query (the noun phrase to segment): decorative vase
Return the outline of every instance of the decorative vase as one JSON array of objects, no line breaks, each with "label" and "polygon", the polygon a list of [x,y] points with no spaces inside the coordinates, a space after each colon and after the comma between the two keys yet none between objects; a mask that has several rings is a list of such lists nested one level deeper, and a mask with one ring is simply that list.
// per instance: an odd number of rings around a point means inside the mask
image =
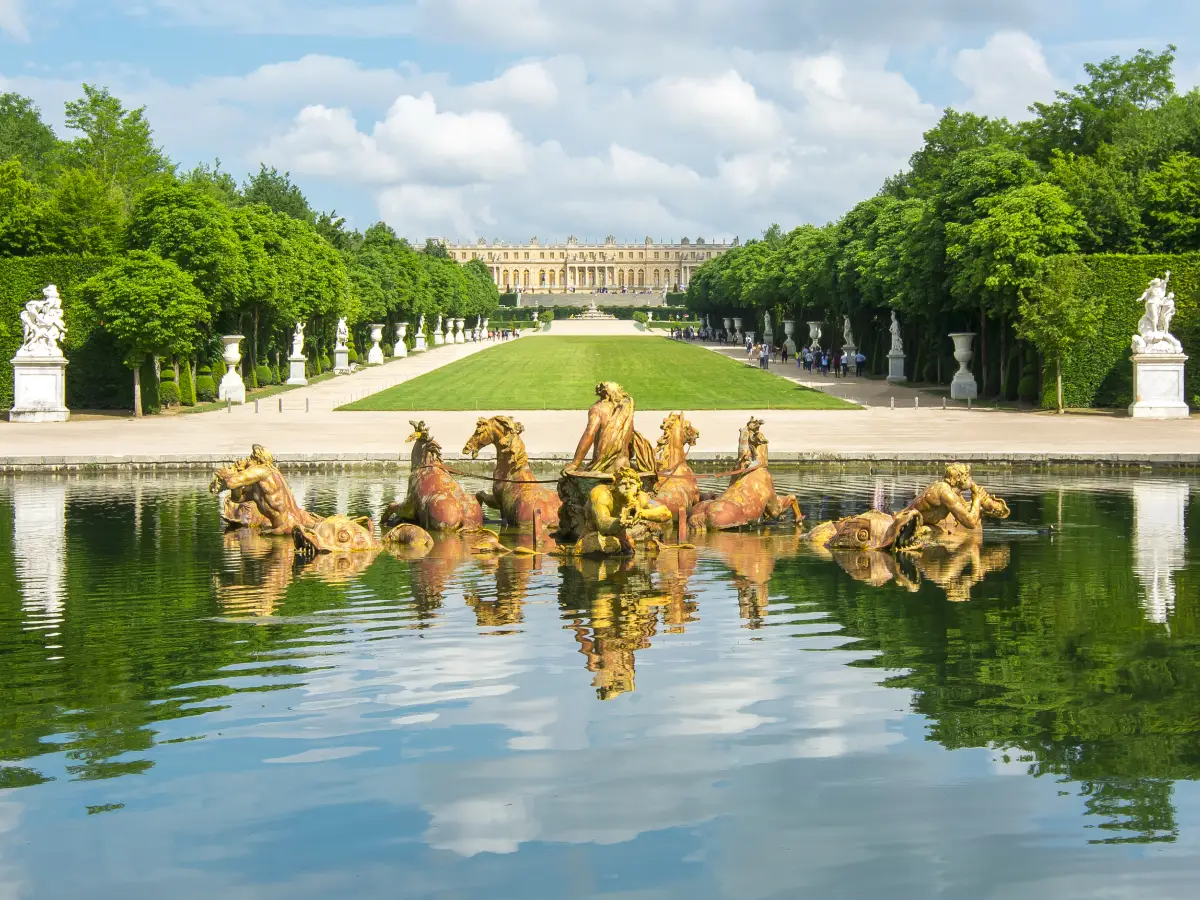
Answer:
[{"label": "decorative vase", "polygon": [[955,349],[953,354],[960,367],[954,376],[951,385],[951,398],[957,400],[975,399],[978,395],[978,387],[974,377],[970,370],[969,365],[973,357],[972,344],[975,332],[965,332],[963,333],[953,333],[949,335],[953,342]]},{"label": "decorative vase", "polygon": [[393,352],[393,356],[399,358],[407,358],[408,352],[405,339],[407,333],[408,323],[403,322],[395,324],[396,341]]},{"label": "decorative vase", "polygon": [[810,349],[814,351],[820,351],[820,342],[822,335],[821,321],[807,321],[807,325],[809,329],[810,345]]},{"label": "decorative vase", "polygon": [[240,343],[245,337],[241,335],[224,335],[221,339],[223,344],[222,357],[226,365],[226,372],[220,383],[218,391],[218,399],[236,404],[245,404],[246,390],[238,369],[241,358]]},{"label": "decorative vase", "polygon": [[382,365],[384,361],[384,355],[380,345],[383,335],[384,324],[369,324],[372,346],[368,352],[367,365]]}]

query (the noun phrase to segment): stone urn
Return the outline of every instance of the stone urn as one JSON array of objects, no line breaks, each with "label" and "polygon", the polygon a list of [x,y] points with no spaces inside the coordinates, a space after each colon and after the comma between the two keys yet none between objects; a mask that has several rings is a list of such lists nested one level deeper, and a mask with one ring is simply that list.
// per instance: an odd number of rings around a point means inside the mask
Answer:
[{"label": "stone urn", "polygon": [[742,319],[739,317],[733,317],[734,337],[735,342],[740,343],[744,343],[744,336],[742,330]]},{"label": "stone urn", "polygon": [[820,350],[820,342],[822,335],[822,323],[819,321],[807,321],[807,325],[809,329],[810,349],[815,352]]},{"label": "stone urn", "polygon": [[949,335],[954,344],[954,357],[960,367],[954,376],[951,385],[951,398],[957,400],[975,399],[978,395],[978,387],[975,379],[970,369],[970,363],[973,358],[972,344],[975,332],[965,332],[963,333],[953,333]]},{"label": "stone urn", "polygon": [[465,343],[465,335],[464,333],[465,319],[461,318],[457,318],[455,321],[455,328],[454,343],[459,344]]},{"label": "stone urn", "polygon": [[725,338],[727,341],[732,339],[733,336],[731,319],[725,316],[722,320]]},{"label": "stone urn", "polygon": [[795,326],[794,320],[786,319],[782,321],[785,337],[785,347],[789,355],[794,358],[797,353],[797,346],[793,338]]},{"label": "stone urn", "polygon": [[393,356],[399,358],[406,358],[408,354],[406,343],[406,338],[408,326],[408,322],[404,322],[395,324],[395,332],[396,340],[393,351]]},{"label": "stone urn", "polygon": [[384,354],[380,345],[383,335],[384,323],[369,324],[372,346],[368,352],[367,365],[382,365],[384,361]]},{"label": "stone urn", "polygon": [[223,344],[222,357],[226,365],[226,372],[220,383],[218,391],[218,399],[237,404],[245,404],[246,390],[238,369],[241,358],[240,343],[245,337],[241,335],[224,335],[221,339]]}]

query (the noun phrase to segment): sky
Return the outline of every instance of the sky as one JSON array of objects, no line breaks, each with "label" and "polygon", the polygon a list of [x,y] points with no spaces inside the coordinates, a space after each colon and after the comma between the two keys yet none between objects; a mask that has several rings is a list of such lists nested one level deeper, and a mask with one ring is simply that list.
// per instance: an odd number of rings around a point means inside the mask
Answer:
[{"label": "sky", "polygon": [[1176,82],[1184,89],[1200,81],[1200,6],[1176,0],[905,0],[347,0],[0,0],[0,89],[30,96],[62,135],[63,103],[80,95],[82,82],[106,85],[129,106],[145,106],[159,144],[183,167],[217,159],[240,180],[262,162],[288,171],[318,209],[335,209],[360,229],[381,218],[409,239],[601,240],[610,233],[620,241],[749,238],[776,221],[786,228],[834,219],[902,168],[946,106],[1013,118],[1084,78],[1083,63],[1177,44]]}]

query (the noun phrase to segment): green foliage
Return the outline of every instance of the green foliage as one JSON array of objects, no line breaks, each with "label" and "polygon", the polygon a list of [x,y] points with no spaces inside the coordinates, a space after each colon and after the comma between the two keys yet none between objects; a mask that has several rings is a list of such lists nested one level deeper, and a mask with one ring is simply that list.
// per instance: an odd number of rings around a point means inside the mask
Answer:
[{"label": "green foliage", "polygon": [[555,314],[553,310],[543,310],[538,317],[539,321],[544,325],[551,323],[555,319]]},{"label": "green foliage", "polygon": [[348,349],[347,358],[350,363],[357,363],[359,360],[359,356],[352,342],[348,344]]},{"label": "green foliage", "polygon": [[181,403],[186,406],[194,406],[197,401],[194,380],[192,376],[192,364],[190,359],[185,357],[180,360],[180,369],[179,386]]},{"label": "green foliage", "polygon": [[1023,368],[1017,390],[1018,398],[1024,402],[1033,403],[1037,401],[1039,397],[1038,389],[1039,381],[1039,372],[1036,359],[1031,353]]},{"label": "green foliage", "polygon": [[1173,154],[1156,170],[1148,173],[1143,180],[1145,210],[1152,247],[1167,252],[1182,252],[1200,250],[1200,159],[1184,151]]},{"label": "green foliage", "polygon": [[633,320],[642,325],[646,325],[648,321],[648,317],[647,313],[640,311],[635,311],[633,314]]},{"label": "green foliage", "polygon": [[[1084,302],[1095,310],[1097,328],[1092,339],[1065,350],[1063,357],[1065,405],[1072,407],[1124,407],[1132,402],[1132,374],[1130,341],[1145,310],[1139,300],[1152,278],[1171,271],[1170,288],[1176,295],[1176,316],[1171,329],[1191,357],[1200,351],[1200,311],[1197,306],[1200,289],[1200,254],[1162,255],[1105,255],[1076,257],[1089,274]],[[1198,368],[1189,361],[1185,397],[1200,392]],[[1047,377],[1043,404],[1053,406],[1054,380]]]},{"label": "green foliage", "polygon": [[162,406],[158,378],[153,357],[145,355],[138,369],[140,376],[141,398],[142,413],[147,414],[155,414],[159,412]]},{"label": "green foliage", "polygon": [[28,255],[42,250],[39,229],[43,203],[40,188],[30,179],[19,160],[14,159],[0,162],[0,257]]},{"label": "green foliage", "polygon": [[278,382],[269,365],[264,363],[258,365],[255,371],[255,374],[258,386],[269,386]]},{"label": "green foliage", "polygon": [[160,368],[159,389],[159,401],[164,408],[170,408],[180,405],[182,395],[179,384],[176,382],[174,370],[169,364],[164,363]]},{"label": "green foliage", "polygon": [[215,401],[217,394],[217,383],[209,366],[201,365],[198,369],[195,385],[195,401],[201,403]]},{"label": "green foliage", "polygon": [[14,93],[0,93],[0,161],[15,160],[38,181],[48,173],[58,144],[53,131],[42,120],[40,110],[27,98]]},{"label": "green foliage", "polygon": [[275,167],[268,169],[265,164],[261,164],[259,172],[252,176],[243,186],[242,193],[245,202],[249,204],[261,204],[275,212],[306,223],[313,223],[316,217],[300,188],[290,181],[290,172],[280,174]]},{"label": "green foliage", "polygon": [[202,324],[207,320],[207,308],[203,297],[185,273],[175,264],[147,251],[131,251],[128,255],[86,282],[81,289],[82,296],[98,314],[105,328],[123,349],[123,358],[130,368],[139,366],[149,354],[187,354],[199,344]]},{"label": "green foliage", "polygon": [[219,385],[221,380],[223,379],[227,371],[227,367],[221,354],[215,354],[211,363],[211,374],[216,383]]},{"label": "green foliage", "polygon": [[18,317],[28,301],[39,297],[46,284],[56,284],[62,299],[67,333],[62,346],[69,363],[66,373],[66,397],[68,407],[77,409],[128,408],[131,395],[128,371],[122,367],[119,353],[114,353],[111,338],[100,328],[93,312],[81,298],[79,289],[83,282],[112,263],[113,258],[46,255],[21,258],[0,258],[0,374],[0,409],[8,409],[13,401],[12,367],[7,364],[21,344],[24,334]]},{"label": "green foliage", "polygon": [[1020,296],[1018,334],[1031,341],[1055,367],[1055,406],[1061,411],[1065,402],[1059,391],[1064,356],[1072,350],[1086,346],[1097,330],[1101,313],[1093,299],[1091,272],[1079,257],[1060,256],[1047,261],[1042,267],[1042,278]]}]

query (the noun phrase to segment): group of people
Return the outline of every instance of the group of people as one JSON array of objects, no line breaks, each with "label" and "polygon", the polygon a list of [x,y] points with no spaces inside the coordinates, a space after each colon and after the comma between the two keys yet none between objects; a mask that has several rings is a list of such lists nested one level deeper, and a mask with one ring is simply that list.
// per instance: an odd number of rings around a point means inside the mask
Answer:
[{"label": "group of people", "polygon": [[848,377],[850,373],[850,366],[854,365],[854,375],[862,376],[866,361],[865,355],[859,352],[852,357],[848,354],[838,350],[815,349],[804,347],[797,359],[797,366],[808,372],[818,372],[826,377],[831,373],[836,377]]}]

